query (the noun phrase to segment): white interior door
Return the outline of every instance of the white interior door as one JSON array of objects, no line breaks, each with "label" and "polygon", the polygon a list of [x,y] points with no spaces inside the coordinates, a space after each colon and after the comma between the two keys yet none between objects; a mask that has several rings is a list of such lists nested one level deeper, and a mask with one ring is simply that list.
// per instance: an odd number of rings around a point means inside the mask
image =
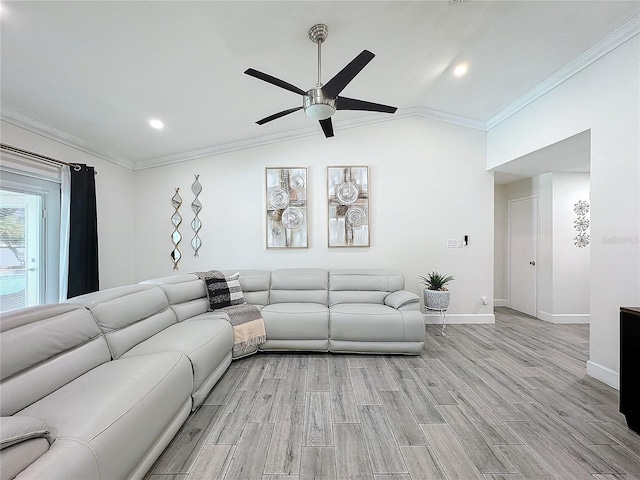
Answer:
[{"label": "white interior door", "polygon": [[533,197],[525,199],[509,201],[509,299],[511,308],[535,317],[537,313],[536,285],[537,281],[538,225],[537,198]]}]

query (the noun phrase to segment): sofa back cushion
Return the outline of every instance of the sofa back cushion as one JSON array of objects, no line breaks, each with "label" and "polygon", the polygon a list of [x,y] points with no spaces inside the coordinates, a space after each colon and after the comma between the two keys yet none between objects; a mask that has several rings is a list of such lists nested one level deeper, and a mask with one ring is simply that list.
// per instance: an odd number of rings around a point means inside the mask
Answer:
[{"label": "sofa back cushion", "polygon": [[245,302],[258,306],[264,306],[269,304],[269,291],[271,284],[271,272],[267,270],[224,270],[223,272],[227,277],[238,272],[240,275],[239,280],[243,293]]},{"label": "sofa back cushion", "polygon": [[140,284],[156,285],[165,293],[170,307],[174,312],[179,322],[201,314],[207,312],[209,307],[205,283],[194,274],[181,274],[147,280]]},{"label": "sofa back cushion", "polygon": [[176,315],[169,307],[167,297],[160,287],[151,285],[137,284],[108,289],[72,298],[66,302],[87,307],[92,313],[99,327],[105,335],[113,358],[116,359],[135,346],[171,325],[177,323]]},{"label": "sofa back cushion", "polygon": [[[204,313],[208,311],[209,305],[205,283],[195,274],[181,274],[142,281],[141,284],[158,286],[165,294],[171,308],[174,312],[178,321],[183,321]],[[227,276],[231,276],[236,273],[240,274],[239,280],[245,301],[250,304],[262,306],[267,305],[269,301],[270,271],[262,270],[227,270],[222,272]]]},{"label": "sofa back cushion", "polygon": [[91,313],[86,309],[79,306],[66,304],[56,304],[32,307],[2,314],[0,321],[0,415],[5,416],[11,415],[37,401],[92,369],[111,360],[107,344]]},{"label": "sofa back cushion", "polygon": [[328,271],[323,269],[290,268],[292,269],[282,269],[276,270],[271,273],[271,279],[270,304],[283,303],[316,303],[328,306]]},{"label": "sofa back cushion", "polygon": [[331,270],[329,273],[329,295],[330,305],[334,305],[344,303],[369,303],[380,304],[384,303],[384,299],[389,293],[404,289],[405,284],[403,275],[399,272],[388,270],[368,270],[359,269],[355,270]]}]

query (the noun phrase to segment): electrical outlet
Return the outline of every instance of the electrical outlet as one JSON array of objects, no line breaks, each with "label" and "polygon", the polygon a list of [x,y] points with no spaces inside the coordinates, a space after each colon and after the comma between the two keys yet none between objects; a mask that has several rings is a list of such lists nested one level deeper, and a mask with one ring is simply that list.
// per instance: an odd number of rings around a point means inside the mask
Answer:
[{"label": "electrical outlet", "polygon": [[454,239],[448,239],[447,242],[447,248],[456,248],[456,240]]},{"label": "electrical outlet", "polygon": [[462,239],[458,239],[457,238],[456,243],[457,248],[461,248],[463,247],[463,243]]},{"label": "electrical outlet", "polygon": [[482,301],[482,305],[488,305],[487,297],[483,296],[481,298]]}]

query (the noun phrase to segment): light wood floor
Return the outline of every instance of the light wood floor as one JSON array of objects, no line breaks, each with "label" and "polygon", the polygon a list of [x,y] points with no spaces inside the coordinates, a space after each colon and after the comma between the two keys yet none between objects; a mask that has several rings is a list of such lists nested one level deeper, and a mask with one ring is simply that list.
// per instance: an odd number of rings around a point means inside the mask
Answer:
[{"label": "light wood floor", "polygon": [[618,392],[584,375],[588,353],[588,325],[551,325],[504,308],[497,308],[495,325],[447,326],[447,336],[441,337],[439,326],[426,326],[426,346],[421,356],[391,356],[320,354],[259,354],[234,362],[202,406],[193,414],[147,476],[152,480],[185,479],[261,480],[354,479],[395,480],[441,479],[452,480],[586,479],[591,480],[640,479],[640,437],[626,428],[623,416],[618,413]]}]

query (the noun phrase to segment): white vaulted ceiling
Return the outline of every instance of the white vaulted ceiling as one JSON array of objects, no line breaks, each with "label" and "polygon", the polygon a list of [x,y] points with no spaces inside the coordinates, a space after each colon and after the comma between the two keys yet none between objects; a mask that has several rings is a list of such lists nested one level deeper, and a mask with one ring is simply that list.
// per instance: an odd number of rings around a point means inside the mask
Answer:
[{"label": "white vaulted ceiling", "polygon": [[[61,137],[133,169],[137,169],[297,135],[323,135],[319,126],[300,111],[259,127],[254,121],[302,103],[300,96],[243,74],[249,66],[277,77],[306,90],[316,85],[317,50],[306,34],[313,24],[327,23],[330,36],[323,45],[323,81],[327,81],[365,48],[377,55],[345,89],[342,95],[399,107],[396,116],[420,114],[486,129],[533,96],[608,50],[607,42],[619,42],[638,32],[639,1],[481,1],[462,2],[438,1],[207,2],[111,1],[1,1],[1,102],[3,120],[49,135]],[[393,118],[385,114],[339,111],[333,117],[337,137],[346,126]],[[470,66],[467,75],[455,78],[451,69],[461,61]],[[166,124],[162,131],[151,130],[147,122],[156,116]]]}]

